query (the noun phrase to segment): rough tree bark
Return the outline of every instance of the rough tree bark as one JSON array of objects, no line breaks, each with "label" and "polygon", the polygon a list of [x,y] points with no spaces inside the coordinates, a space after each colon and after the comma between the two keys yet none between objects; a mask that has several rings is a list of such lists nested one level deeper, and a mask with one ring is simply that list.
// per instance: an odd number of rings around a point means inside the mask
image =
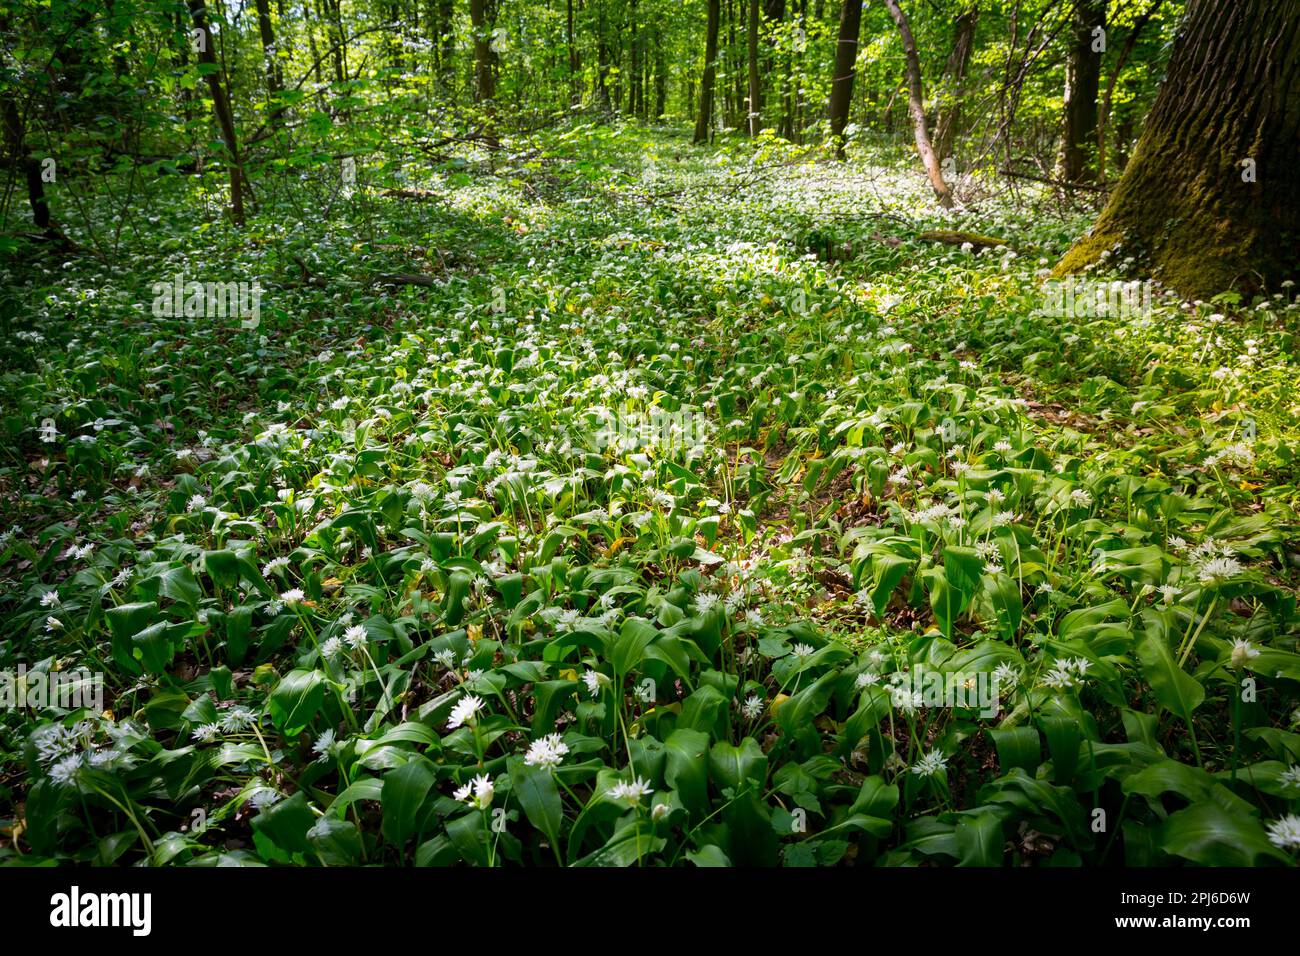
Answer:
[{"label": "rough tree bark", "polygon": [[944,94],[944,103],[937,113],[935,124],[934,149],[941,166],[945,159],[952,155],[961,110],[965,79],[974,42],[976,25],[979,17],[979,8],[973,4],[956,17],[954,41],[945,69],[943,82]]},{"label": "rough tree bark", "polygon": [[942,177],[941,169],[930,140],[926,126],[923,91],[919,61],[916,47],[907,19],[896,0],[884,0],[899,31],[905,52],[908,87],[908,111],[912,122],[917,149],[931,186],[940,204],[946,208],[951,208],[953,204],[952,192]]},{"label": "rough tree bark", "polygon": [[847,125],[853,89],[861,21],[862,0],[844,0],[841,10],[829,105],[829,116],[832,138],[835,145],[837,159],[843,159],[845,155],[844,130]]},{"label": "rough tree bark", "polygon": [[201,31],[202,37],[197,54],[199,61],[209,66],[206,77],[213,103],[213,109],[227,150],[231,193],[231,210],[233,222],[242,227],[245,221],[243,198],[245,179],[231,105],[221,82],[221,73],[214,54],[214,39],[207,22],[205,0],[188,0],[191,19],[196,30]]},{"label": "rough tree bark", "polygon": [[1056,267],[1056,275],[1069,274],[1097,261],[1104,251],[1139,257],[1150,267],[1152,276],[1186,297],[1204,299],[1231,288],[1247,292],[1272,289],[1285,279],[1297,279],[1296,249],[1300,246],[1300,179],[1295,168],[1300,132],[1300,8],[1298,0],[1190,0],[1163,82],[1132,157],[1091,232],[1077,242]]},{"label": "rough tree bark", "polygon": [[720,0],[707,0],[707,19],[705,60],[702,79],[699,110],[693,138],[694,143],[702,143],[708,141],[710,125],[712,121],[720,13]]},{"label": "rough tree bark", "polygon": [[1073,8],[1069,54],[1067,62],[1064,102],[1064,122],[1060,172],[1061,178],[1069,183],[1095,180],[1094,170],[1088,163],[1088,149],[1095,140],[1098,121],[1098,99],[1102,54],[1098,38],[1093,35],[1098,28],[1105,29],[1107,0],[1075,0]]}]

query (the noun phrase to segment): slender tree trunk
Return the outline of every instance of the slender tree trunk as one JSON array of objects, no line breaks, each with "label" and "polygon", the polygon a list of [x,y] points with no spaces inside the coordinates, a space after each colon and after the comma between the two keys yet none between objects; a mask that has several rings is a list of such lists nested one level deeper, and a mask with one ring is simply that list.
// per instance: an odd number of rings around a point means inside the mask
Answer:
[{"label": "slender tree trunk", "polygon": [[931,144],[926,126],[923,91],[919,61],[916,47],[907,19],[896,0],[884,0],[898,28],[905,50],[908,87],[908,108],[913,127],[917,149],[931,185],[940,204],[949,209],[953,204],[951,191],[943,179],[940,166]]},{"label": "slender tree trunk", "polygon": [[829,116],[832,138],[838,160],[845,157],[844,131],[847,125],[852,98],[861,22],[862,0],[843,0],[840,15],[838,37],[834,60],[834,66],[829,103]]},{"label": "slender tree trunk", "polygon": [[747,129],[750,137],[756,137],[761,129],[761,120],[762,102],[760,84],[758,51],[759,17],[759,0],[748,0],[747,35],[748,89]]},{"label": "slender tree trunk", "polygon": [[628,0],[630,64],[629,89],[629,101],[628,112],[632,115],[636,116],[641,114],[641,55],[639,37],[638,0]]},{"label": "slender tree trunk", "polygon": [[434,41],[437,47],[439,68],[443,83],[450,88],[454,82],[456,74],[455,67],[455,38],[454,21],[455,7],[454,0],[434,0]]},{"label": "slender tree trunk", "polygon": [[3,122],[3,130],[7,157],[14,166],[21,169],[26,181],[28,199],[35,225],[44,232],[49,233],[52,229],[51,217],[45,193],[40,164],[26,143],[25,128],[13,95],[9,92],[0,102],[0,118]]},{"label": "slender tree trunk", "polygon": [[696,144],[708,141],[712,121],[720,13],[720,0],[707,0],[707,18],[705,59],[702,78],[699,111],[693,139]]},{"label": "slender tree trunk", "polygon": [[1060,176],[1067,182],[1079,182],[1095,179],[1094,171],[1088,163],[1089,146],[1095,141],[1098,120],[1097,107],[1102,54],[1101,41],[1105,27],[1106,0],[1074,0],[1069,57],[1067,63],[1064,102],[1064,124]]},{"label": "slender tree trunk", "polygon": [[269,0],[256,0],[257,19],[263,53],[265,77],[268,95],[273,104],[268,120],[271,126],[276,129],[282,128],[284,108],[279,102],[279,96],[283,88],[282,73],[276,49],[269,4]]},{"label": "slender tree trunk", "polygon": [[245,180],[232,109],[221,81],[221,73],[216,61],[214,51],[214,39],[207,22],[205,0],[188,0],[191,17],[194,26],[202,35],[197,55],[200,62],[210,67],[205,75],[213,101],[213,108],[228,154],[227,160],[229,168],[232,218],[236,224],[242,226],[245,220],[243,198],[243,188]]},{"label": "slender tree trunk", "polygon": [[973,6],[960,13],[955,22],[956,30],[952,49],[946,65],[943,84],[944,102],[937,115],[935,125],[934,149],[941,167],[945,159],[952,156],[964,93],[964,85],[979,15],[979,7]]},{"label": "slender tree trunk", "polygon": [[495,79],[493,64],[496,55],[492,48],[491,41],[492,24],[488,20],[488,0],[470,0],[470,13],[474,44],[475,102],[490,104],[495,98]]},{"label": "slender tree trunk", "polygon": [[576,45],[574,7],[574,0],[566,0],[566,39],[568,58],[569,88],[571,105],[576,105],[581,101],[580,82],[580,67],[578,50]]},{"label": "slender tree trunk", "polygon": [[652,33],[653,55],[654,89],[654,99],[653,118],[657,120],[663,117],[666,111],[668,82],[666,59],[662,27],[657,22]]},{"label": "slender tree trunk", "polygon": [[1110,118],[1112,98],[1118,80],[1140,33],[1164,1],[1154,0],[1151,6],[1135,20],[1109,78],[1100,106],[1097,124],[1097,171],[1099,180],[1103,185],[1107,181],[1106,158],[1107,143],[1106,138],[1106,130]]},{"label": "slender tree trunk", "polygon": [[1058,276],[1077,271],[1111,250],[1114,261],[1131,254],[1146,262],[1153,277],[1186,297],[1206,299],[1231,287],[1248,292],[1275,290],[1283,280],[1300,278],[1295,252],[1300,246],[1300,177],[1295,174],[1300,130],[1300,4],[1293,0],[1189,0],[1166,74],[1132,158],[1090,234],[1078,241],[1055,268]]}]

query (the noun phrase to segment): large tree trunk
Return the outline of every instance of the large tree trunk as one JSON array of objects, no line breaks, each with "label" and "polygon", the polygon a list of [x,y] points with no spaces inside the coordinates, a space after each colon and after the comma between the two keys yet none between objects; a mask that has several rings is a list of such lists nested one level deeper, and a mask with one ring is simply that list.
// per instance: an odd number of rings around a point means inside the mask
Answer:
[{"label": "large tree trunk", "polygon": [[941,167],[945,159],[952,155],[964,93],[964,84],[974,40],[979,11],[978,6],[972,6],[960,13],[955,22],[955,33],[953,45],[946,66],[942,85],[943,91],[943,104],[937,113],[935,125],[934,150]]},{"label": "large tree trunk", "polygon": [[707,0],[707,19],[705,60],[702,79],[699,110],[693,139],[696,144],[708,141],[710,125],[712,121],[720,13],[720,0]]},{"label": "large tree trunk", "polygon": [[908,21],[896,0],[884,0],[899,30],[905,52],[908,87],[908,108],[913,127],[916,146],[931,185],[940,204],[946,208],[952,207],[953,201],[951,191],[944,180],[927,131],[922,82],[918,54]]},{"label": "large tree trunk", "polygon": [[747,129],[750,137],[756,137],[761,129],[761,120],[762,102],[760,85],[758,51],[759,17],[759,0],[748,0],[747,29],[748,94]]},{"label": "large tree trunk", "polygon": [[1205,299],[1233,287],[1248,292],[1274,288],[1283,280],[1300,278],[1295,249],[1300,248],[1300,179],[1295,170],[1300,133],[1300,3],[1295,0],[1190,0],[1163,82],[1131,160],[1090,234],[1077,242],[1055,269],[1058,276],[1077,271],[1110,250],[1146,258],[1154,277],[1184,296]]},{"label": "large tree trunk", "polygon": [[1067,62],[1064,102],[1064,124],[1060,175],[1066,182],[1076,182],[1095,179],[1094,171],[1087,161],[1091,144],[1095,142],[1098,119],[1098,96],[1102,58],[1101,35],[1095,35],[1096,31],[1105,29],[1106,0],[1074,0],[1069,56]]},{"label": "large tree trunk", "polygon": [[199,61],[209,67],[206,78],[213,101],[213,108],[228,154],[227,161],[229,168],[232,219],[238,225],[244,225],[243,189],[245,180],[231,105],[221,82],[221,73],[216,60],[214,50],[215,40],[207,23],[205,0],[189,0],[189,8],[193,25],[202,35],[197,54]]},{"label": "large tree trunk", "polygon": [[829,120],[837,158],[843,159],[845,154],[844,131],[847,125],[852,95],[861,22],[862,0],[844,0],[841,11],[831,90],[829,101]]}]

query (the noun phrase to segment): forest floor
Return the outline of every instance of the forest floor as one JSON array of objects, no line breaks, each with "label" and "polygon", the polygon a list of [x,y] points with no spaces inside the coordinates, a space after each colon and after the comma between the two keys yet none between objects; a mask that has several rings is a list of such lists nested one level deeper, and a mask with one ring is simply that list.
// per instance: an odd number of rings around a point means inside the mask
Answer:
[{"label": "forest floor", "polygon": [[[0,472],[0,668],[85,669],[105,677],[103,707],[9,711],[0,725],[0,858],[270,862],[907,863],[1286,862],[1300,843],[1300,658],[1296,646],[1300,306],[1293,296],[1187,304],[1159,290],[1109,314],[1059,315],[1044,275],[1090,218],[1056,216],[1047,200],[988,195],[954,218],[934,210],[908,155],[832,164],[788,148],[699,150],[676,133],[581,126],[502,151],[360,180],[346,195],[332,166],[292,184],[259,186],[260,212],[240,231],[209,215],[191,177],[159,179],[150,217],[120,227],[107,199],[86,212],[100,241],[71,222],[84,253],[0,262],[9,301],[0,397],[5,453]],[[157,303],[180,281],[259,283],[258,316],[160,316]],[[998,691],[999,714],[927,698],[925,672]],[[989,248],[922,237],[943,228],[1002,238]]]}]

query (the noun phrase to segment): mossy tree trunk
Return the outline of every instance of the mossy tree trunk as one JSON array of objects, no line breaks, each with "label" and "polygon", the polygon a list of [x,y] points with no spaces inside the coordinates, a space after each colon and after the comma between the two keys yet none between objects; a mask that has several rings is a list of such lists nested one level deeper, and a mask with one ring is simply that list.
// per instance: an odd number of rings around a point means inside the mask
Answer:
[{"label": "mossy tree trunk", "polygon": [[1190,0],[1163,82],[1130,162],[1090,234],[1076,243],[1054,270],[1058,276],[1075,272],[1096,261],[1108,250],[1146,262],[1153,277],[1188,298],[1207,298],[1231,288],[1247,292],[1273,288],[1298,272],[1296,249],[1300,247],[1300,177],[1295,169],[1300,148],[1300,0]]}]

